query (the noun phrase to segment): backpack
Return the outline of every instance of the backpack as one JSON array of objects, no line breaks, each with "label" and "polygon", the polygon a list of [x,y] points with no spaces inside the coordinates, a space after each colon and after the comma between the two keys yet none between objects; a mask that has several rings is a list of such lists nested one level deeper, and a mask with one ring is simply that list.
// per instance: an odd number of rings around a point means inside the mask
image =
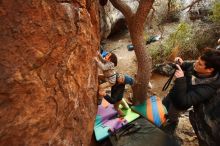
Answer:
[{"label": "backpack", "polygon": [[110,135],[108,141],[103,145],[101,146],[179,146],[178,142],[172,137],[166,134],[150,122],[144,118],[142,117],[143,118],[139,118],[122,128],[116,131]]},{"label": "backpack", "polygon": [[137,113],[141,115],[154,124],[158,127],[162,127],[166,123],[167,111],[166,107],[163,105],[161,99],[157,96],[153,95],[146,99],[146,101],[144,103],[134,106],[131,107],[132,110]]}]

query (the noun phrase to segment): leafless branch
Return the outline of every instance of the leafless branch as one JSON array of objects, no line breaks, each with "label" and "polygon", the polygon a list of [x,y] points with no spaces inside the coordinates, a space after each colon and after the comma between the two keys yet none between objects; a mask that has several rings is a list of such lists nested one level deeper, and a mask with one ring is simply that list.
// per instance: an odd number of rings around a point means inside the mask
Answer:
[{"label": "leafless branch", "polygon": [[189,11],[190,11],[195,4],[203,0],[196,0],[194,1],[190,4],[181,10],[181,11],[185,10],[189,8],[188,12]]}]

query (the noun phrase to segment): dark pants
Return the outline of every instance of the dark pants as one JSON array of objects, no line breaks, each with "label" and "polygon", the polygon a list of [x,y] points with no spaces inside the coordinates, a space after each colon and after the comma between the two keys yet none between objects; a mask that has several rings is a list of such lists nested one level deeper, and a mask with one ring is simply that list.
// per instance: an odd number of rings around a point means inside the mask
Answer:
[{"label": "dark pants", "polygon": [[166,125],[163,127],[162,128],[163,131],[168,134],[173,135],[175,132],[176,128],[178,125],[180,114],[181,111],[177,110],[172,103],[172,102],[168,96],[166,97],[162,100],[162,102],[168,111],[168,119]]},{"label": "dark pants", "polygon": [[165,106],[168,111],[168,118],[172,124],[174,121],[174,123],[178,123],[179,120],[178,120],[180,116],[180,112],[182,111],[176,109],[172,103],[172,102],[168,96],[166,97],[162,100],[163,105]]}]

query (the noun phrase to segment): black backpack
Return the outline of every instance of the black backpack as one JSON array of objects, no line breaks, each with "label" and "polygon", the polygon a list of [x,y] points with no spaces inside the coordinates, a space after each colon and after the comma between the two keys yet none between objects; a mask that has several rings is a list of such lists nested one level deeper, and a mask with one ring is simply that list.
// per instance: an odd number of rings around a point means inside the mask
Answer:
[{"label": "black backpack", "polygon": [[102,141],[102,146],[180,146],[176,140],[176,139],[173,138],[166,134],[150,122],[144,118],[138,118],[138,119],[130,123],[118,130],[111,134],[108,139],[103,142]]}]

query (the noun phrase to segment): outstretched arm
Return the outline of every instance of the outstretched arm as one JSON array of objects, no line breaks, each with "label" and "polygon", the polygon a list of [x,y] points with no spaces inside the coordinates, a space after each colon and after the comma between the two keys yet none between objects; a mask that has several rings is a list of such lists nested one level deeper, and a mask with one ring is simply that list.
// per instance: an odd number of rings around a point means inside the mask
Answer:
[{"label": "outstretched arm", "polygon": [[97,52],[98,58],[102,63],[106,63],[107,61],[103,58],[99,52]]},{"label": "outstretched arm", "polygon": [[95,61],[96,61],[99,68],[104,71],[114,68],[114,64],[112,62],[108,62],[104,64],[105,63],[101,62],[96,56]]}]

